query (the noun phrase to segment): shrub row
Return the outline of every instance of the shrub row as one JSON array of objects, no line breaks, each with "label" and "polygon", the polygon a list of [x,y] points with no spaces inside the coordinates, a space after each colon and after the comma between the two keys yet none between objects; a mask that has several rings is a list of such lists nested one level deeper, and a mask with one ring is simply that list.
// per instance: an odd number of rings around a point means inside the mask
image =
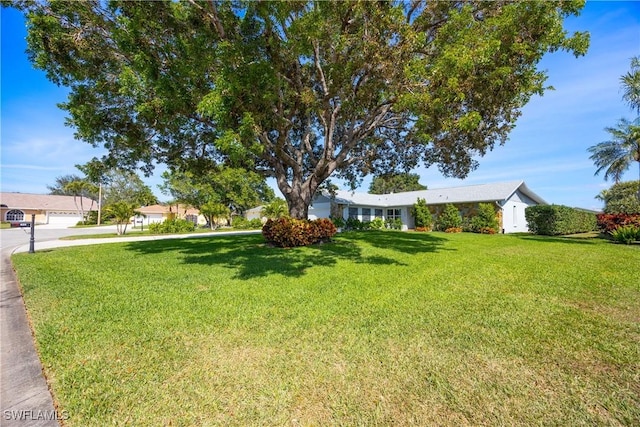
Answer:
[{"label": "shrub row", "polygon": [[193,232],[195,229],[195,225],[193,222],[182,219],[168,219],[162,222],[149,224],[149,229],[150,233],[155,234],[163,234],[184,233]]},{"label": "shrub row", "polygon": [[[339,218],[332,218],[331,220],[336,227],[341,228],[346,231],[357,231],[376,230],[380,230],[384,228],[392,228],[392,224],[390,224],[389,219],[386,223],[380,218],[375,218],[370,221],[361,221],[356,218],[349,218],[345,221],[343,218],[337,217]],[[402,224],[400,220],[400,226],[397,228],[400,229]]]},{"label": "shrub row", "polygon": [[597,229],[597,225],[596,214],[582,210],[561,205],[539,205],[526,208],[525,213],[526,220],[530,231],[535,234],[542,235],[562,235],[593,231]]},{"label": "shrub row", "polygon": [[249,220],[241,216],[233,217],[232,227],[235,229],[240,230],[261,229],[263,226],[262,220],[257,218]]},{"label": "shrub row", "polygon": [[337,229],[330,219],[319,219],[311,221],[307,220],[300,220],[287,217],[282,217],[277,219],[269,219],[262,228],[262,234],[267,241],[275,246],[282,247],[290,247],[305,246],[321,242],[327,242],[337,233]]},{"label": "shrub row", "polygon": [[599,230],[603,232],[610,233],[619,228],[628,225],[632,225],[640,227],[640,213],[632,214],[619,213],[617,214],[605,214],[607,213],[597,215],[597,225]]}]

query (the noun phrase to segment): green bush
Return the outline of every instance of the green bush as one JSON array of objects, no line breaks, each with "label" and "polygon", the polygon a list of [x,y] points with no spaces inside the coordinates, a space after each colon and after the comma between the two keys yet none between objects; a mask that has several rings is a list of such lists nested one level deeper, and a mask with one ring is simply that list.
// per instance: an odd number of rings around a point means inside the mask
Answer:
[{"label": "green bush", "polygon": [[237,216],[233,218],[232,227],[238,230],[242,230],[261,229],[263,225],[262,221],[256,218],[249,220],[241,216]]},{"label": "green bush", "polygon": [[433,221],[431,213],[426,203],[426,200],[422,198],[418,198],[412,209],[412,213],[415,219],[415,226],[417,230],[419,228],[424,229],[429,229],[432,227]]},{"label": "green bush", "polygon": [[380,230],[384,228],[385,226],[385,224],[382,218],[374,218],[374,219],[370,221],[369,225],[370,229],[375,230]]},{"label": "green bush", "polygon": [[614,241],[626,244],[630,244],[635,241],[640,241],[640,227],[632,225],[625,225],[618,228],[610,232],[611,235]]},{"label": "green bush", "polygon": [[597,229],[597,222],[595,213],[582,210],[561,205],[539,205],[526,208],[525,215],[529,230],[534,234],[543,235],[562,235],[593,231]]},{"label": "green bush", "polygon": [[390,229],[397,230],[401,230],[403,225],[401,219],[398,218],[394,219],[388,218],[385,222],[385,228]]},{"label": "green bush", "polygon": [[337,229],[331,220],[327,219],[318,219],[313,221],[296,219],[287,217],[282,217],[277,219],[269,219],[262,228],[262,234],[267,241],[275,246],[282,247],[290,247],[305,246],[321,242],[327,242],[336,234]]},{"label": "green bush", "polygon": [[444,210],[438,217],[436,222],[436,226],[437,230],[441,231],[445,231],[449,229],[457,229],[462,227],[462,219],[458,210],[453,204],[447,204]]},{"label": "green bush", "polygon": [[345,227],[344,227],[346,230],[361,231],[365,228],[363,222],[356,218],[351,217],[347,219],[345,223]]},{"label": "green bush", "polygon": [[478,207],[478,212],[475,216],[471,218],[470,226],[472,232],[485,234],[495,234],[499,228],[499,224],[495,209],[491,203],[480,203]]},{"label": "green bush", "polygon": [[149,224],[149,229],[150,233],[155,234],[176,234],[192,232],[195,230],[195,225],[193,222],[182,219],[168,219],[162,222],[154,223]]},{"label": "green bush", "polygon": [[337,228],[344,228],[346,224],[345,220],[341,217],[331,217],[330,219]]}]

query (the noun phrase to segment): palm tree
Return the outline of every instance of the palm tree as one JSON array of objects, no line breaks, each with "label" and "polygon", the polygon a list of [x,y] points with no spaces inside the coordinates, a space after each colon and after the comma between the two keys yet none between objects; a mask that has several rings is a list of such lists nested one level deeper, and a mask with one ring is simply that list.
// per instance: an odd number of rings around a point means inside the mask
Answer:
[{"label": "palm tree", "polygon": [[[638,162],[639,170],[640,175],[640,118],[636,119],[633,123],[624,118],[619,120],[617,127],[609,127],[605,129],[611,135],[611,139],[592,146],[588,150],[591,154],[590,159],[594,161],[595,166],[598,168],[594,174],[597,175],[604,170],[605,172],[604,179],[613,178],[615,183],[619,183],[623,175],[630,167],[633,162]],[[640,199],[640,192],[638,196]]]},{"label": "palm tree", "polygon": [[620,78],[623,90],[623,98],[628,104],[632,110],[634,110],[640,114],[640,55],[631,59],[631,70]]},{"label": "palm tree", "polygon": [[113,219],[116,224],[117,232],[118,235],[125,235],[128,224],[131,222],[131,218],[135,215],[145,216],[136,210],[136,205],[125,201],[120,201],[110,205],[106,210],[111,216],[112,214]]},{"label": "palm tree", "polygon": [[[87,182],[82,180],[75,180],[65,184],[63,190],[68,194],[73,195],[74,201],[75,206],[76,204],[76,210],[81,214],[82,222],[84,225],[85,217],[83,203],[83,196],[85,191],[87,187]],[[80,195],[80,207],[78,207],[77,198]]]},{"label": "palm tree", "polygon": [[275,198],[272,202],[262,208],[261,215],[271,219],[276,219],[285,216],[289,214],[288,207],[286,201],[280,198]]}]

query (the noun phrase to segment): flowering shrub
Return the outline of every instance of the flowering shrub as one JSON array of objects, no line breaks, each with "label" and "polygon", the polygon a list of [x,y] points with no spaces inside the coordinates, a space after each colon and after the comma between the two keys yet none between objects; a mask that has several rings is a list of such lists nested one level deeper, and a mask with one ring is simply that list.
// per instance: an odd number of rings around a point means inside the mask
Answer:
[{"label": "flowering shrub", "polygon": [[290,247],[305,246],[321,242],[329,241],[336,233],[337,229],[331,220],[325,219],[319,219],[314,221],[293,219],[288,217],[283,217],[276,219],[269,219],[263,227],[262,232],[265,239],[270,243],[279,247]]},{"label": "flowering shrub", "polygon": [[445,230],[445,233],[460,233],[463,231],[462,228],[463,227],[450,227]]},{"label": "flowering shrub", "polygon": [[628,225],[634,225],[640,227],[640,213],[636,214],[627,214],[622,213],[618,214],[601,214],[597,215],[597,225],[599,230],[603,232],[611,233],[618,228]]},{"label": "flowering shrub", "polygon": [[477,232],[481,234],[495,234],[497,230],[491,227],[480,227]]}]

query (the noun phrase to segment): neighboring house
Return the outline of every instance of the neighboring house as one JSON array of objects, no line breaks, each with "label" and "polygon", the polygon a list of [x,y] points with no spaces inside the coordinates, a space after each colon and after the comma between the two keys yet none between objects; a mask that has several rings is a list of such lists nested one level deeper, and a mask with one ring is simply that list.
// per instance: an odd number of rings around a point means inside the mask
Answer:
[{"label": "neighboring house", "polygon": [[507,182],[416,191],[380,195],[347,191],[337,191],[334,199],[327,194],[318,195],[309,211],[309,217],[318,217],[341,216],[346,220],[351,217],[364,221],[369,221],[375,218],[382,218],[383,220],[399,218],[403,224],[403,229],[415,228],[415,222],[411,211],[418,198],[425,199],[435,219],[449,203],[457,207],[463,218],[475,215],[479,203],[493,203],[500,221],[501,231],[505,233],[520,232],[527,232],[528,228],[525,218],[525,209],[530,206],[547,204],[542,198],[529,189],[523,181],[515,182]]},{"label": "neighboring house", "polygon": [[86,216],[91,211],[97,211],[97,202],[87,198],[76,197],[75,203],[73,196],[29,194],[1,192],[0,199],[1,208],[0,213],[2,221],[13,222],[30,222],[33,214],[35,214],[35,221],[39,224],[55,224],[65,226],[74,226],[83,219],[79,210],[81,201]]},{"label": "neighboring house", "polygon": [[263,221],[266,221],[266,216],[265,218],[262,214],[262,209],[266,206],[263,205],[249,209],[244,212],[244,217],[248,220],[259,219]]},{"label": "neighboring house", "polygon": [[206,218],[200,214],[199,210],[185,205],[163,205],[157,204],[136,209],[144,216],[134,216],[135,225],[157,223],[163,222],[167,219],[172,218],[180,218],[202,225],[206,224]]}]

